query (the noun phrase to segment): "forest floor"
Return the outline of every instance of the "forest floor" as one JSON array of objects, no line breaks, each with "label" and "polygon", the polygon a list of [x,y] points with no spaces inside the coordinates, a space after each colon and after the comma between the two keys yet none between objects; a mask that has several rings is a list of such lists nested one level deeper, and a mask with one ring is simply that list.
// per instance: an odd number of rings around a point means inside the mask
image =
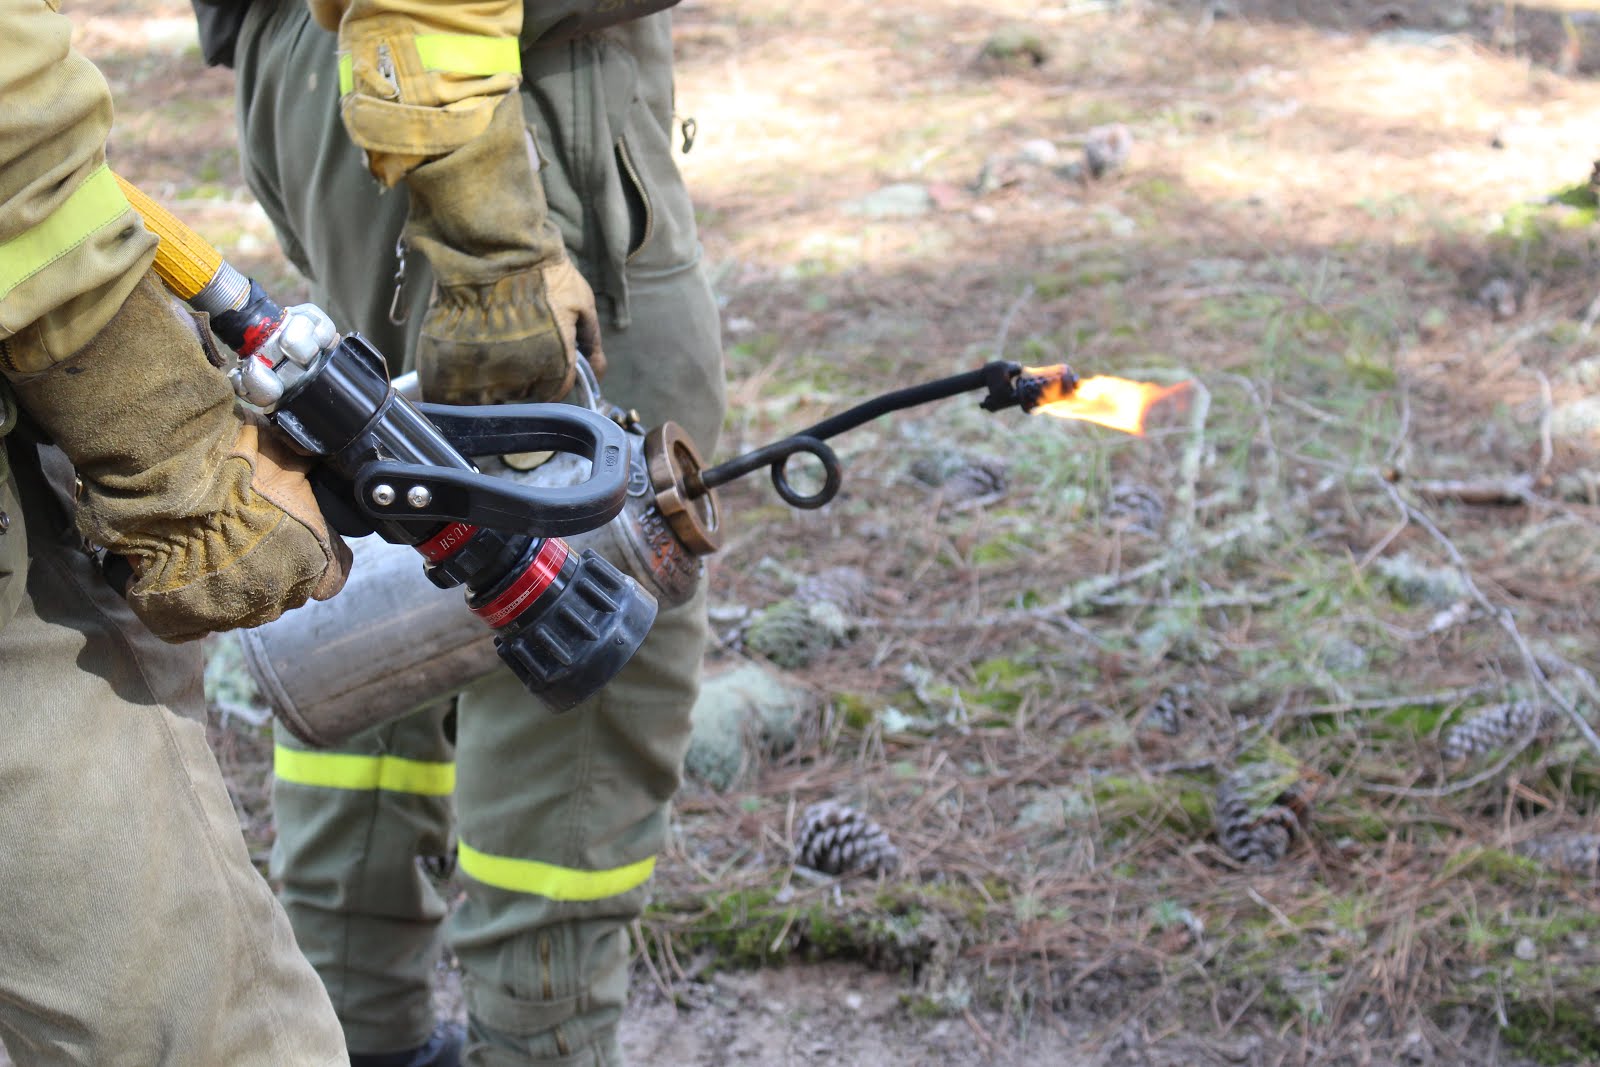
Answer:
[{"label": "forest floor", "polygon": [[[793,511],[757,476],[724,489],[728,544],[710,563],[714,675],[753,661],[808,696],[804,715],[748,737],[736,766],[685,786],[645,920],[626,1040],[638,1063],[1600,1064],[1600,749],[1594,606],[1600,573],[1600,247],[1588,177],[1600,147],[1600,4],[1250,0],[966,4],[948,0],[686,0],[676,8],[678,110],[699,132],[683,157],[724,322],[730,405],[718,457],[771,441],[881,391],[1006,359],[1192,386],[1142,437],[953,400],[892,416],[837,439],[845,487],[827,508]],[[120,102],[111,161],[281,293],[301,290],[239,177],[228,72],[201,69],[184,6],[172,0],[79,0],[66,6]],[[893,874],[832,880],[795,868],[790,842],[808,804],[847,803],[882,826],[902,857]],[[239,716],[219,716],[218,745],[255,848],[267,847],[270,743]],[[824,642],[773,638],[768,621],[797,604],[828,604]],[[1094,173],[1126,134],[1128,158]]]}]

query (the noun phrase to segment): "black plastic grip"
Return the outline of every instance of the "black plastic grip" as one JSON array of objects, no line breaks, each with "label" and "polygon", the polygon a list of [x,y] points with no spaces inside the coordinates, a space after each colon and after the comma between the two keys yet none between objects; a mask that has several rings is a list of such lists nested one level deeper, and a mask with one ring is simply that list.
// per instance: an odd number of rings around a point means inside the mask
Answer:
[{"label": "black plastic grip", "polygon": [[[381,460],[363,464],[352,479],[358,506],[374,520],[412,522],[416,520],[460,521],[488,528],[550,537],[586,532],[603,525],[620,513],[626,501],[629,447],[626,431],[605,416],[569,404],[524,404],[475,407],[418,404],[414,407],[463,455],[474,456],[549,450],[580,455],[592,461],[590,477],[577,485],[541,488],[456,468]],[[392,489],[392,496],[375,492],[383,484]]]}]

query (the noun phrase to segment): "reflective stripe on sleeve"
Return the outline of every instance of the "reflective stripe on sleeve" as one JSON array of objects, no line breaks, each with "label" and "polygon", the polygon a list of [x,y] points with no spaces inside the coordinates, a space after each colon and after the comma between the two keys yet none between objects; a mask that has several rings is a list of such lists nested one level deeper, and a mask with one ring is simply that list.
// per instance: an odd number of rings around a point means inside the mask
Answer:
[{"label": "reflective stripe on sleeve", "polygon": [[274,774],[281,780],[301,785],[348,790],[375,790],[431,796],[451,795],[455,785],[455,763],[422,761],[393,756],[373,756],[331,752],[315,752],[274,746]]},{"label": "reflective stripe on sleeve", "polygon": [[17,286],[89,239],[97,231],[114,222],[131,209],[107,164],[95,170],[58,206],[46,218],[19,235],[0,244],[0,299],[4,299]]},{"label": "reflective stripe on sleeve", "polygon": [[623,894],[644,884],[653,874],[655,857],[609,870],[585,870],[562,867],[537,861],[492,855],[481,852],[461,841],[458,856],[459,869],[478,882],[500,889],[540,896],[558,901],[593,901]]},{"label": "reflective stripe on sleeve", "polygon": [[[518,39],[454,34],[423,34],[413,38],[422,67],[428,70],[482,76],[521,72]],[[353,91],[353,59],[347,52],[338,57],[339,94],[343,95]]]}]

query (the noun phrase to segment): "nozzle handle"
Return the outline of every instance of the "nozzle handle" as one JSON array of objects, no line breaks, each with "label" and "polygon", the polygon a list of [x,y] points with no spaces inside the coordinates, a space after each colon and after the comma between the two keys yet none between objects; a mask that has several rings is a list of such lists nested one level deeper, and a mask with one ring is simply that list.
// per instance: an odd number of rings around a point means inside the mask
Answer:
[{"label": "nozzle handle", "polygon": [[[380,460],[362,465],[353,478],[356,502],[367,515],[378,520],[419,520],[458,521],[493,529],[523,531],[547,537],[581,533],[600,527],[620,512],[625,502],[628,478],[629,446],[626,431],[605,416],[570,404],[549,403],[464,407],[430,404],[413,405],[457,451],[468,457],[520,452],[549,451],[577,454],[591,461],[590,477],[576,486],[537,487],[452,467]],[[393,492],[378,491],[387,485]]]}]

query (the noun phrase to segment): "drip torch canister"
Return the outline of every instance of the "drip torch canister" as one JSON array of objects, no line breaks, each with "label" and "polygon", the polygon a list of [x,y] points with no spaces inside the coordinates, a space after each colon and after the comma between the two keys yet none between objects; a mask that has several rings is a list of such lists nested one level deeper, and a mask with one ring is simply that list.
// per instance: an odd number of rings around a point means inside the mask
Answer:
[{"label": "drip torch canister", "polygon": [[[466,587],[468,609],[492,630],[494,651],[534,695],[557,711],[569,709],[604,686],[632,656],[655,620],[656,600],[593,550],[575,551],[562,538],[608,524],[624,508],[630,465],[628,436],[616,422],[594,412],[563,404],[520,404],[464,408],[411,403],[391,387],[383,357],[358,335],[340,335],[327,315],[310,304],[283,309],[188,228],[130,184],[121,182],[130,201],[160,239],[155,268],[170,288],[211,319],[212,330],[241,357],[230,375],[239,396],[257,407],[306,454],[319,458],[310,475],[326,517],[343,534],[370,534],[421,553],[429,581],[438,588]],[[481,473],[467,457],[549,450],[583,457],[590,464],[586,479],[558,488],[529,487]],[[310,744],[332,745],[411,708],[383,709],[346,703],[275,708],[288,728]],[[389,626],[396,645],[409,646],[409,634]],[[294,672],[294,662],[273,663],[280,676]],[[278,622],[297,626],[298,610]]]}]

